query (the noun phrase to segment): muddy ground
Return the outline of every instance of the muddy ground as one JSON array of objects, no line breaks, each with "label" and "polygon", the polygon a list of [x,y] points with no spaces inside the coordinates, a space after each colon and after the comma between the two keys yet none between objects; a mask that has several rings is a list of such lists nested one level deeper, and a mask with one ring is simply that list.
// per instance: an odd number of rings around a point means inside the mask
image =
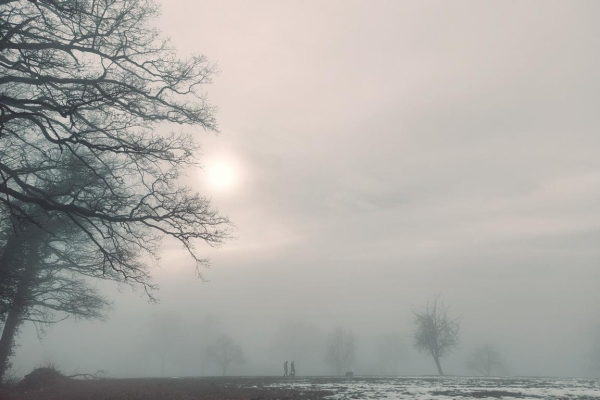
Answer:
[{"label": "muddy ground", "polygon": [[0,389],[0,400],[147,400],[159,399],[172,400],[271,400],[278,399],[301,400],[317,400],[333,393],[321,390],[316,386],[312,388],[295,388],[290,380],[283,378],[242,377],[228,378],[158,378],[136,379],[109,379],[87,380],[66,379],[44,388],[35,389],[18,387]]}]

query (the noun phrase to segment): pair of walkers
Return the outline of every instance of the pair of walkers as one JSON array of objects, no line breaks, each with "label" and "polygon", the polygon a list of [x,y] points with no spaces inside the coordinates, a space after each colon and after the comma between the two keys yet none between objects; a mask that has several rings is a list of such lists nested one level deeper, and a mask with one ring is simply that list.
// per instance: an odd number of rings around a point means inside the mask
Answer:
[{"label": "pair of walkers", "polygon": [[284,366],[284,377],[290,376],[291,377],[295,377],[295,373],[296,374],[294,361],[291,362],[290,367],[290,371],[288,375],[288,361],[285,361]]}]

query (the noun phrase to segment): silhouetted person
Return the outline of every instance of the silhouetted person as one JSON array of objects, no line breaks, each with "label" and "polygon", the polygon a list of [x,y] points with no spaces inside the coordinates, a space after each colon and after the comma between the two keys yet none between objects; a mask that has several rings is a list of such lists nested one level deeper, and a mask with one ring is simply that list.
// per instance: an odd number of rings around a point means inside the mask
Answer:
[{"label": "silhouetted person", "polygon": [[284,366],[284,377],[287,377],[288,375],[288,361],[285,361]]},{"label": "silhouetted person", "polygon": [[290,376],[296,377],[295,376],[295,368],[294,361],[291,362]]}]

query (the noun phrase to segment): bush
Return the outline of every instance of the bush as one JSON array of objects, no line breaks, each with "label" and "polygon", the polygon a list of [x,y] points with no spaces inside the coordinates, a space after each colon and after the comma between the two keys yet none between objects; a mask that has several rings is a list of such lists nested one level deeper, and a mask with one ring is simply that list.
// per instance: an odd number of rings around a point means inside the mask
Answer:
[{"label": "bush", "polygon": [[30,373],[25,376],[18,385],[19,388],[27,390],[35,390],[55,385],[67,379],[56,367],[53,363],[49,363],[45,365],[36,368]]}]

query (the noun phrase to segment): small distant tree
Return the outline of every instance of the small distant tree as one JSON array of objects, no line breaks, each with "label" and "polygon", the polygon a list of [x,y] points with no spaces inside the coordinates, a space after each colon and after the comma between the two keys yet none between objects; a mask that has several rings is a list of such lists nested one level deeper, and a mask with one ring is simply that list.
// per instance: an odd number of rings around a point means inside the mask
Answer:
[{"label": "small distant tree", "polygon": [[377,345],[378,354],[381,365],[386,372],[397,376],[399,367],[406,355],[406,348],[403,340],[401,334],[389,334],[381,337]]},{"label": "small distant tree", "polygon": [[596,374],[600,374],[600,324],[595,329],[594,333],[592,337],[592,342],[588,354],[588,361],[589,367],[592,373]]},{"label": "small distant tree", "polygon": [[354,333],[350,330],[338,327],[329,335],[327,343],[327,354],[325,360],[327,364],[334,368],[337,375],[342,375],[345,369],[349,368],[354,364],[356,347]]},{"label": "small distant tree", "polygon": [[207,354],[208,358],[220,367],[223,377],[227,374],[229,367],[233,364],[241,364],[245,362],[241,346],[234,342],[233,339],[226,335],[222,335],[212,344],[207,347]]},{"label": "small distant tree", "polygon": [[428,303],[425,307],[420,310],[413,310],[415,330],[414,337],[414,346],[421,354],[430,354],[433,358],[436,364],[439,375],[444,375],[442,369],[440,362],[440,358],[445,356],[451,352],[459,343],[459,329],[460,325],[457,319],[449,319],[447,312],[448,308],[436,298],[432,303]]},{"label": "small distant tree", "polygon": [[469,371],[485,376],[489,376],[506,373],[506,366],[502,359],[499,352],[494,349],[494,347],[488,344],[482,347],[475,349],[466,363],[466,365]]},{"label": "small distant tree", "polygon": [[167,364],[173,364],[178,357],[178,350],[181,346],[183,341],[182,335],[185,331],[183,324],[183,319],[179,314],[171,312],[154,313],[148,324],[147,331],[148,335],[144,344],[148,354],[156,357],[160,365],[160,370],[161,376],[167,376]]}]

